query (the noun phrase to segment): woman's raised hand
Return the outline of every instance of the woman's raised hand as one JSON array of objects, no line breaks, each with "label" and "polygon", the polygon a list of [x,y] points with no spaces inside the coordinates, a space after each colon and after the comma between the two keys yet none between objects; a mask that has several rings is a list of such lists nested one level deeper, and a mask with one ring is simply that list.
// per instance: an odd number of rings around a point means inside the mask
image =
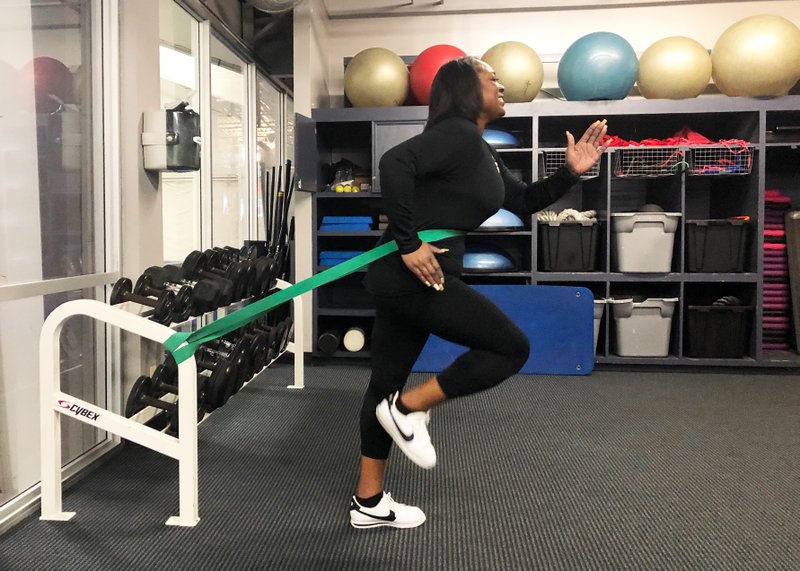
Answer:
[{"label": "woman's raised hand", "polygon": [[433,287],[436,291],[440,291],[444,290],[444,277],[440,266],[434,254],[446,253],[448,250],[439,248],[428,243],[424,242],[416,251],[401,256],[403,261],[409,270],[423,283],[429,287]]},{"label": "woman's raised hand", "polygon": [[567,140],[567,146],[565,163],[568,168],[574,175],[579,176],[587,171],[598,162],[606,148],[602,143],[607,131],[606,119],[592,123],[577,142],[569,131],[566,132]]}]

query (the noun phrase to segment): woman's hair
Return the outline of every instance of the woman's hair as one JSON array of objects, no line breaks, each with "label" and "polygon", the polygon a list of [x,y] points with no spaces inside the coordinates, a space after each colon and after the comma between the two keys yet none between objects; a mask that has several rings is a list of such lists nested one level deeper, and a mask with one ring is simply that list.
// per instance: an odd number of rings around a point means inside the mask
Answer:
[{"label": "woman's hair", "polygon": [[434,78],[430,94],[429,115],[425,130],[445,119],[453,117],[461,117],[476,123],[483,105],[482,92],[479,74],[481,63],[478,58],[471,56],[466,56],[448,62],[441,67]]}]

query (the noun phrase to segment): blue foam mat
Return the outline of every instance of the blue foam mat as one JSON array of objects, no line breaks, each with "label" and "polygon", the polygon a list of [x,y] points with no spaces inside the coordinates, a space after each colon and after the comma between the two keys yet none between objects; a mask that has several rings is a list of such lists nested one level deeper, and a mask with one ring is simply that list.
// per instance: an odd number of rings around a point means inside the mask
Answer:
[{"label": "blue foam mat", "polygon": [[[520,372],[526,374],[585,375],[590,373],[594,366],[594,341],[593,324],[594,320],[593,295],[587,288],[572,286],[487,285],[474,285],[475,289],[484,294],[503,310],[529,337],[531,346],[531,355]],[[416,372],[439,372],[446,368],[453,360],[466,351],[466,348],[435,336],[431,336],[412,370]]]}]

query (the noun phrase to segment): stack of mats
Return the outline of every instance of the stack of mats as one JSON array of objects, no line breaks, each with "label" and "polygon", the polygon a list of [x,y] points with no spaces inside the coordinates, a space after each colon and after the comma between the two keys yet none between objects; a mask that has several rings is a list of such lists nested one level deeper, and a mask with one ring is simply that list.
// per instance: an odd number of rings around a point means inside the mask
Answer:
[{"label": "stack of mats", "polygon": [[363,249],[359,251],[349,250],[328,250],[319,252],[319,266],[332,267],[344,262],[364,253]]},{"label": "stack of mats", "polygon": [[320,231],[345,231],[349,232],[368,231],[372,229],[373,220],[371,216],[323,216],[319,228]]},{"label": "stack of mats", "polygon": [[791,325],[790,320],[790,306],[789,275],[785,225],[785,214],[791,207],[790,197],[784,195],[778,190],[766,190],[765,195],[764,254],[763,322],[762,327],[763,340],[762,345],[763,350],[786,350],[790,348]]}]

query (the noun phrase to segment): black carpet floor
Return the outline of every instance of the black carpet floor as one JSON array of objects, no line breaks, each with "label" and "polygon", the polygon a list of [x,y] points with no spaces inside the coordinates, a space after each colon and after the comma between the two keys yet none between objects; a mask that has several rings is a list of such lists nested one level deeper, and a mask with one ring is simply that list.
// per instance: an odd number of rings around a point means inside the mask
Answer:
[{"label": "black carpet floor", "polygon": [[440,461],[435,469],[423,472],[397,452],[390,459],[387,486],[397,500],[422,506],[429,519],[421,528],[356,530],[349,526],[347,506],[354,485],[358,456],[357,415],[369,370],[359,365],[308,367],[305,390],[286,390],[293,368],[281,363],[250,384],[200,425],[200,523],[194,528],[165,527],[164,522],[178,511],[177,462],[132,444],[65,492],[64,509],[78,514],[71,522],[42,522],[32,516],[0,537],[0,570],[84,569],[459,570],[800,570],[800,422],[800,384],[794,375],[597,371],[586,377],[516,377],[486,393],[450,402],[434,412],[431,430]]}]

